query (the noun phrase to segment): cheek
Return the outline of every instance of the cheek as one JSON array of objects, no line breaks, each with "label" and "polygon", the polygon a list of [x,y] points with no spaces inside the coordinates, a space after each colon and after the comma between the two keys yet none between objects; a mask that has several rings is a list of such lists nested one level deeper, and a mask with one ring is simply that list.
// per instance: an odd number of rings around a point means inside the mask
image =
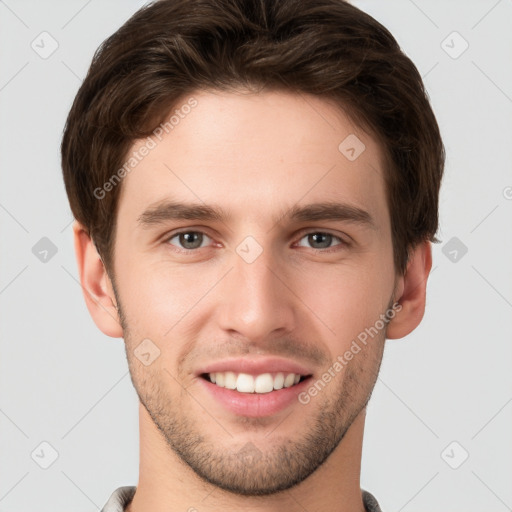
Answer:
[{"label": "cheek", "polygon": [[133,258],[119,265],[119,287],[124,311],[131,330],[139,334],[165,341],[184,328],[189,314],[191,319],[201,308],[201,301],[215,286],[219,279],[219,270],[212,267],[198,268],[195,264],[172,265],[167,262],[152,263],[142,259]]},{"label": "cheek", "polygon": [[392,292],[393,278],[388,266],[386,273],[378,272],[380,266],[376,261],[375,264],[358,268],[354,265],[340,266],[339,268],[318,266],[316,271],[308,272],[309,278],[302,278],[295,283],[294,290],[312,312],[331,330],[335,332],[334,336],[339,340],[353,337],[366,328],[373,324],[386,309]]}]

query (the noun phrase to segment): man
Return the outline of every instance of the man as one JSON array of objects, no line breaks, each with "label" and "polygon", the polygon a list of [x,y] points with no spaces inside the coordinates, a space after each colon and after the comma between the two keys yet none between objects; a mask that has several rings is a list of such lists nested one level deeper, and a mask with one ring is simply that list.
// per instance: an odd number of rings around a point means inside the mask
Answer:
[{"label": "man", "polygon": [[380,511],[378,502],[359,485],[365,409],[377,378],[386,338],[403,338],[419,324],[424,313],[426,284],[431,266],[431,246],[438,226],[438,197],[445,155],[437,124],[417,70],[387,30],[369,16],[342,0],[160,0],[140,10],[99,48],[69,114],[62,143],[62,162],[66,187],[74,217],[75,248],[85,300],[96,325],[108,336],[123,337],[132,381],[140,399],[140,471],[138,485],[117,488],[102,511],[106,512],[247,510]]}]

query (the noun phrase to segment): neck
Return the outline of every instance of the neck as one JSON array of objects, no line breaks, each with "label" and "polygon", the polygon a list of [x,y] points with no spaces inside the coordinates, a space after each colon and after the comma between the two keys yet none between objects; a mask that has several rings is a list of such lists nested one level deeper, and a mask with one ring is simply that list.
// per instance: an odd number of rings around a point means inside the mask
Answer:
[{"label": "neck", "polygon": [[149,510],[156,512],[192,511],[209,512],[221,509],[225,511],[276,512],[285,509],[289,512],[298,512],[322,510],[330,510],[340,512],[364,512],[360,484],[360,472],[365,414],[365,408],[356,418],[337,447],[320,467],[306,479],[292,488],[272,495],[249,497],[232,494],[204,481],[169,448],[160,432],[155,426],[144,407],[139,404],[140,442],[140,456],[139,479],[136,492],[130,505],[126,508],[126,512],[143,512]]}]

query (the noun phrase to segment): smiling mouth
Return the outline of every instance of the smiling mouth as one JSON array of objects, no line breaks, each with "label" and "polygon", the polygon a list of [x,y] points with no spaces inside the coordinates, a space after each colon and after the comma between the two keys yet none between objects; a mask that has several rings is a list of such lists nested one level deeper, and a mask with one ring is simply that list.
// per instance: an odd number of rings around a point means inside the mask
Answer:
[{"label": "smiling mouth", "polygon": [[204,373],[199,375],[201,378],[219,387],[234,390],[243,393],[262,394],[280,390],[286,388],[290,388],[310,378],[312,375],[303,375],[292,373],[278,372],[266,373],[255,375],[225,371],[227,372]]}]

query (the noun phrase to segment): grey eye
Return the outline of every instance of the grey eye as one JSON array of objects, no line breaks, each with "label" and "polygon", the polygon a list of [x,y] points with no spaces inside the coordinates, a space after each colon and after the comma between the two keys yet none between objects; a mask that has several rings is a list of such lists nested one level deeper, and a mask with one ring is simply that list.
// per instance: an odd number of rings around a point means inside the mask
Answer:
[{"label": "grey eye", "polygon": [[[333,240],[337,239],[342,244],[342,240],[338,237],[329,233],[319,232],[312,232],[305,235],[301,240],[306,239],[313,249],[322,249],[331,247]],[[303,245],[300,242],[299,245]],[[333,245],[339,245],[338,243]]]},{"label": "grey eye", "polygon": [[[179,247],[184,249],[189,250],[197,249],[203,246],[204,239],[209,239],[209,237],[203,233],[199,231],[182,231],[184,232],[177,233],[168,239],[168,242]],[[173,239],[178,239],[178,244],[171,243]]]}]

